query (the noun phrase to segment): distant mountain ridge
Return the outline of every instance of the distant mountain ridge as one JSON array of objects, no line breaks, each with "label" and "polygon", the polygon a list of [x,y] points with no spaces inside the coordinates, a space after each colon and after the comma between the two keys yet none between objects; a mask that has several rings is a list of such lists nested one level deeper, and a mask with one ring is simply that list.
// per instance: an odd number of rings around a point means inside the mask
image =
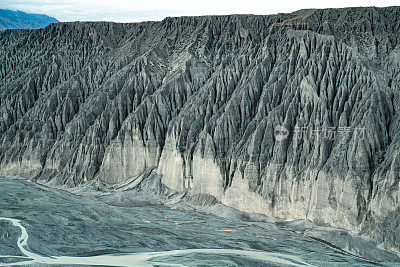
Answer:
[{"label": "distant mountain ridge", "polygon": [[21,11],[17,11],[2,9],[0,9],[0,30],[11,29],[32,29],[41,28],[45,27],[51,23],[56,23],[60,21],[52,17],[46,15],[40,14],[29,14]]}]

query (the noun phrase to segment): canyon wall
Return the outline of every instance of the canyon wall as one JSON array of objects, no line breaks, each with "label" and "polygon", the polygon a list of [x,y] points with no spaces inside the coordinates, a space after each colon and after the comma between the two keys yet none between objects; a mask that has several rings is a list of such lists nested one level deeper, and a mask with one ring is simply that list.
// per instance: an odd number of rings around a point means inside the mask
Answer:
[{"label": "canyon wall", "polygon": [[[223,203],[244,211],[261,213],[286,219],[309,219],[319,224],[349,229],[357,229],[376,238],[394,250],[400,249],[400,7],[312,10],[301,10],[293,13],[267,16],[241,15],[167,18],[162,21],[125,24],[94,22],[57,23],[39,30],[8,30],[0,32],[0,173],[22,176],[43,183],[73,187],[96,179],[109,184],[119,183],[150,170],[156,175],[161,175],[163,184],[177,191],[186,191],[190,194],[210,194]],[[288,131],[279,140],[276,129],[280,125]]]}]

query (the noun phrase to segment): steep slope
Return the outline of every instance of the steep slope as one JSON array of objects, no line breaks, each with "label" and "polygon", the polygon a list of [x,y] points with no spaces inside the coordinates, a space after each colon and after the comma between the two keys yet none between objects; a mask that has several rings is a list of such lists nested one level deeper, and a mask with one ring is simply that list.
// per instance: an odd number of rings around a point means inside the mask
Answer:
[{"label": "steep slope", "polygon": [[[95,180],[112,184],[126,180],[150,170],[156,175],[161,175],[164,184],[177,191],[187,190],[190,194],[211,194],[224,204],[246,211],[257,212],[287,219],[308,218],[319,224],[360,230],[373,236],[395,250],[400,249],[400,113],[400,60],[400,8],[359,8],[316,10],[302,10],[294,13],[269,16],[238,15],[222,16],[167,18],[163,21],[132,24],[98,23],[59,23],[34,31],[21,30],[0,32],[0,89],[0,173],[15,174],[55,185],[74,186]],[[279,124],[288,129],[289,135],[280,142],[275,136],[275,129]],[[299,129],[308,133],[299,137]]]},{"label": "steep slope", "polygon": [[30,14],[20,11],[15,11],[3,9],[0,9],[0,30],[11,29],[32,29],[41,28],[45,27],[51,23],[55,23],[59,22],[56,18],[50,17],[46,15],[38,14]]}]

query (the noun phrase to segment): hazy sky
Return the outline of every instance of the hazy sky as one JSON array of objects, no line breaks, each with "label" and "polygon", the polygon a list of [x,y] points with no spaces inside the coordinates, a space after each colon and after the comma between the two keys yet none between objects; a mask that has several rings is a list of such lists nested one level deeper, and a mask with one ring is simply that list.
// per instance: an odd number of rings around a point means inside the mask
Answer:
[{"label": "hazy sky", "polygon": [[284,12],[291,12],[299,9],[310,8],[318,8],[360,6],[391,6],[400,5],[400,0],[331,0],[277,0],[273,1],[263,0],[231,0],[227,1],[213,0],[192,1],[178,0],[112,0],[106,1],[90,0],[0,0],[0,8],[24,11],[30,13],[37,13],[46,14],[54,17],[61,21],[78,21],[99,20],[125,22],[132,22],[148,20],[161,20],[167,16],[200,15],[235,14],[272,14]]}]

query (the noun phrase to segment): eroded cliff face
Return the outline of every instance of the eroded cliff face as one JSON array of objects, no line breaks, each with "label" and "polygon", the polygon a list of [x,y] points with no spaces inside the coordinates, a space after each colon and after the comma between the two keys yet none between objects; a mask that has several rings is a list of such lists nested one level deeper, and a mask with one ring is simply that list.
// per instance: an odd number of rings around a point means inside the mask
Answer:
[{"label": "eroded cliff face", "polygon": [[[224,204],[246,211],[261,213],[287,219],[307,218],[324,225],[360,230],[373,236],[393,249],[400,249],[400,8],[359,8],[298,11],[294,13],[269,16],[236,15],[228,16],[166,18],[162,21],[131,24],[99,23],[58,23],[39,30],[8,30],[0,33],[0,173],[15,174],[52,184],[74,186],[96,179],[109,183],[118,183],[151,170],[170,188],[195,194],[211,194]],[[329,138],[316,133],[298,138],[296,130],[304,127],[315,130],[336,127],[335,136]],[[278,124],[288,129],[289,135],[280,142],[275,136],[275,128]],[[354,130],[365,129],[364,136],[356,136]],[[352,131],[348,137],[343,134],[344,128]]]}]

